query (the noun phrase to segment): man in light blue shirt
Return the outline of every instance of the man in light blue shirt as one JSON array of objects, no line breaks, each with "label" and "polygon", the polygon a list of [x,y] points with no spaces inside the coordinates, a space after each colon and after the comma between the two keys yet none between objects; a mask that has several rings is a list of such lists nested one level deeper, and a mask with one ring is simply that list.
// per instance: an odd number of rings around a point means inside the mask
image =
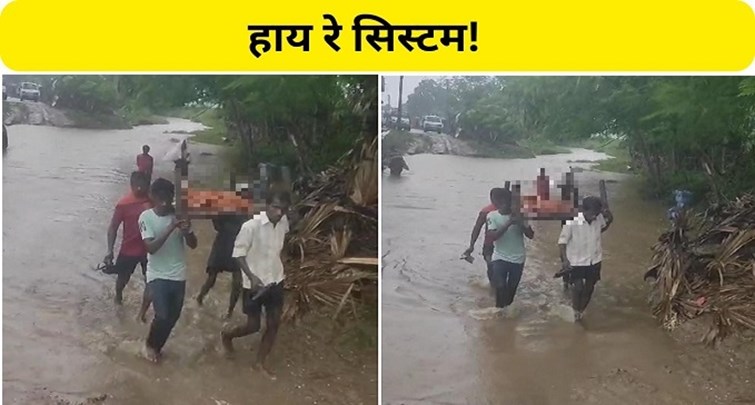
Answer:
[{"label": "man in light blue shirt", "polygon": [[496,195],[492,196],[497,209],[487,214],[487,235],[490,239],[495,241],[491,264],[492,273],[490,279],[496,293],[496,307],[504,308],[512,304],[521,278],[526,257],[524,235],[530,239],[534,238],[534,231],[521,214],[518,209],[512,211],[512,195],[510,191],[505,189],[497,189]]},{"label": "man in light blue shirt", "polygon": [[145,355],[150,361],[158,362],[162,349],[181,314],[185,293],[186,268],[185,243],[192,249],[197,248],[197,240],[187,220],[176,219],[173,203],[175,192],[174,184],[165,179],[159,178],[152,183],[150,195],[155,208],[144,211],[139,218],[139,228],[148,253],[148,260],[146,278],[155,313],[145,345]]}]

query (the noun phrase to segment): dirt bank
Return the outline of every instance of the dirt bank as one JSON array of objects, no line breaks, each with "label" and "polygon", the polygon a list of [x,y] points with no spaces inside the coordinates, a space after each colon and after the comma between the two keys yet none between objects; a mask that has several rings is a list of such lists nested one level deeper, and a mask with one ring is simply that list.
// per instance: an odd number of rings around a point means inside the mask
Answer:
[{"label": "dirt bank", "polygon": [[138,125],[167,124],[167,120],[161,117],[145,116],[134,117],[130,119],[116,114],[96,114],[70,110],[59,109],[40,102],[8,100],[3,103],[3,122],[7,125],[25,125],[48,126],[64,128],[99,129],[130,129]]},{"label": "dirt bank", "polygon": [[477,150],[464,141],[447,134],[427,133],[423,133],[417,130],[411,132],[397,131],[391,131],[384,136],[383,141],[383,150],[388,151],[395,148],[400,153],[412,155],[417,154],[442,154],[466,156],[478,156]]},{"label": "dirt bank", "polygon": [[[541,153],[527,147],[514,144],[504,144],[492,146],[454,137],[448,134],[426,133],[416,129],[409,132],[401,131],[388,131],[383,138],[383,150],[387,152],[393,150],[406,155],[425,154],[453,155],[460,156],[490,158],[532,158]],[[564,153],[569,152],[564,149]]]}]

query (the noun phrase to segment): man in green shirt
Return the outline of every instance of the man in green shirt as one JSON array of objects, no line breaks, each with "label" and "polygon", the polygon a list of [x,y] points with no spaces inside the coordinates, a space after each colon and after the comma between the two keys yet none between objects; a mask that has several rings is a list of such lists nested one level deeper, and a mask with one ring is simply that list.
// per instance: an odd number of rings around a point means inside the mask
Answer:
[{"label": "man in green shirt", "polygon": [[199,242],[191,229],[189,221],[177,218],[173,204],[175,193],[175,186],[167,179],[159,178],[153,182],[150,194],[155,207],[142,212],[139,218],[139,227],[148,255],[146,276],[149,293],[153,303],[154,316],[145,345],[145,355],[150,361],[157,362],[160,357],[161,351],[181,314],[185,293],[186,268],[185,245],[194,250]]},{"label": "man in green shirt", "polygon": [[518,208],[512,210],[512,195],[510,191],[505,189],[496,189],[496,195],[491,199],[495,202],[497,210],[487,214],[487,236],[494,241],[494,248],[491,260],[492,273],[490,279],[496,293],[496,307],[504,308],[512,304],[515,295],[521,278],[526,257],[524,235],[531,240],[534,236],[534,231],[524,218]]}]

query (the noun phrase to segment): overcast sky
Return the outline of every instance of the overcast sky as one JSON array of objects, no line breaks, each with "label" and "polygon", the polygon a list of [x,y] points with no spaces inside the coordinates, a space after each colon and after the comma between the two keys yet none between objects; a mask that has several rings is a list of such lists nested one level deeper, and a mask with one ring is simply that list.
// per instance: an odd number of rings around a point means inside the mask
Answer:
[{"label": "overcast sky", "polygon": [[[389,95],[390,99],[390,104],[394,107],[398,107],[399,81],[399,76],[389,76],[385,75],[385,94]],[[403,85],[403,102],[406,102],[409,94],[411,94],[421,81],[426,79],[440,78],[444,76],[406,76],[405,74]]]}]

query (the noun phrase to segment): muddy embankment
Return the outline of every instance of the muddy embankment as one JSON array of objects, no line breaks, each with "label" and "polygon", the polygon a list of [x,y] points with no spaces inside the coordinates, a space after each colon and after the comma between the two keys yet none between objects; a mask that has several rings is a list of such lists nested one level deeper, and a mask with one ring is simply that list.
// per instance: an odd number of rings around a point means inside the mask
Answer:
[{"label": "muddy embankment", "polygon": [[47,126],[65,128],[98,129],[130,129],[138,125],[167,124],[167,120],[159,117],[139,117],[130,119],[114,113],[110,114],[97,114],[56,108],[41,102],[11,100],[3,101],[3,122],[7,125],[26,125]]},{"label": "muddy embankment", "polygon": [[383,139],[383,150],[387,151],[391,150],[399,153],[412,155],[419,154],[440,154],[466,156],[478,156],[477,150],[464,141],[447,134],[428,133],[424,133],[418,130],[412,130],[411,132],[399,131],[390,131],[384,134]]},{"label": "muddy embankment", "polygon": [[535,156],[533,151],[515,144],[499,145],[494,148],[484,145],[457,138],[451,134],[426,133],[420,130],[414,129],[410,132],[400,131],[390,131],[384,134],[383,141],[383,151],[387,152],[391,151],[407,155],[426,154],[449,155],[488,158],[531,158]]}]

